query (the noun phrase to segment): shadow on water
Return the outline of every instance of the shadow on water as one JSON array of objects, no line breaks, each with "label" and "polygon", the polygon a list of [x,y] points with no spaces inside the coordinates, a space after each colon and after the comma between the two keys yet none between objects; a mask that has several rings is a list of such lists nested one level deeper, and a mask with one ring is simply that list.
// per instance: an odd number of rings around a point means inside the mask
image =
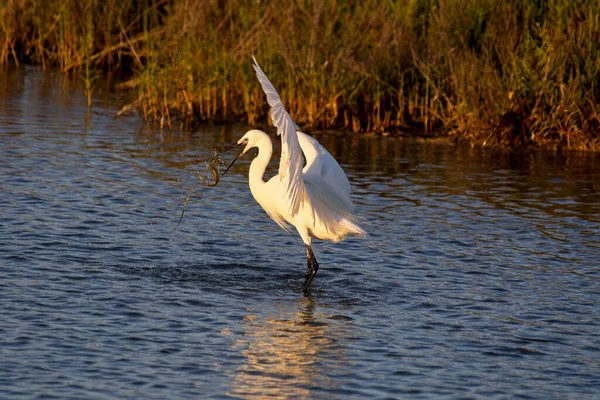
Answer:
[{"label": "shadow on water", "polygon": [[271,295],[285,291],[294,291],[300,287],[297,283],[299,275],[287,274],[276,268],[240,263],[231,264],[227,263],[210,263],[202,260],[197,262],[186,261],[154,266],[150,265],[117,265],[113,268],[118,272],[136,279],[157,279],[163,284],[172,284],[197,288],[200,292],[209,291],[225,295],[238,295],[242,297],[248,296],[252,293],[258,294],[267,292]]},{"label": "shadow on water", "polygon": [[125,280],[147,281],[147,286],[161,285],[165,284],[180,287],[192,288],[199,293],[209,292],[219,296],[232,296],[248,300],[285,298],[300,299],[344,306],[395,305],[425,298],[429,295],[425,292],[407,292],[395,279],[390,282],[380,278],[372,278],[368,272],[359,272],[334,266],[328,266],[319,271],[318,280],[309,294],[301,292],[304,278],[302,257],[298,259],[287,267],[273,264],[273,260],[258,260],[255,264],[235,262],[212,262],[202,259],[196,261],[184,260],[174,260],[165,264],[116,264],[111,267],[113,273],[124,276]]}]

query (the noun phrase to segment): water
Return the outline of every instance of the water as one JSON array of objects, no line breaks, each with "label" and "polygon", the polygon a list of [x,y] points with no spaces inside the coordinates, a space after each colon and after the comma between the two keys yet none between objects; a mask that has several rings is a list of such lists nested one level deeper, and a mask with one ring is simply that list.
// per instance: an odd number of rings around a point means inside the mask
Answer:
[{"label": "water", "polygon": [[99,89],[89,113],[78,81],[32,69],[4,73],[0,104],[0,398],[56,398],[255,398],[261,396],[296,398],[487,398],[600,399],[600,271],[600,156],[586,153],[558,153],[529,150],[513,152],[373,137],[332,134],[318,137],[342,163],[353,185],[355,203],[371,236],[338,244],[314,243],[321,268],[308,298],[301,293],[305,267],[304,248],[299,237],[282,232],[253,201],[245,181],[250,157],[245,158],[218,184],[190,203],[180,227],[174,232],[183,198],[195,179],[183,170],[199,158],[207,158],[215,146],[242,136],[242,128],[206,127],[191,133],[162,132],[140,122],[137,117],[111,118],[124,100],[104,87]]}]

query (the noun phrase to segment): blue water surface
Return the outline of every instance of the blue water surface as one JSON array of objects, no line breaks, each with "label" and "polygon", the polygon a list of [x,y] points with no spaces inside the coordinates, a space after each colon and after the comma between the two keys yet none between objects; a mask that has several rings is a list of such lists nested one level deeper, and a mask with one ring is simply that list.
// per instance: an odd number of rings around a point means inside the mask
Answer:
[{"label": "blue water surface", "polygon": [[[196,179],[187,172],[217,146],[237,140],[249,126],[206,126],[187,132],[160,130],[133,116],[112,118],[127,99],[106,85],[98,89],[89,111],[79,81],[31,68],[6,72],[0,96],[0,393],[2,399],[70,399],[321,398],[600,399],[600,155],[563,151],[481,149],[424,141],[330,133],[317,136],[347,172],[353,187],[353,200],[370,236],[334,244],[315,241],[314,250],[321,265],[310,296],[302,294],[306,254],[300,237],[281,230],[254,201],[247,187],[248,155],[213,188],[207,188],[189,202],[182,222],[175,231],[183,200]],[[268,173],[276,174],[276,162]]]}]

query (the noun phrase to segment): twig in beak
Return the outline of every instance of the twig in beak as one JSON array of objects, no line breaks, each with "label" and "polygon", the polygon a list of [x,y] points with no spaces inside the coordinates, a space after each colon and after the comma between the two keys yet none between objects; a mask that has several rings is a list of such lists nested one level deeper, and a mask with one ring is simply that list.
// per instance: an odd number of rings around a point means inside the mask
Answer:
[{"label": "twig in beak", "polygon": [[[242,154],[243,150],[238,154],[222,173],[219,172],[219,166],[224,165],[223,161],[219,160],[219,155],[232,149],[242,145],[245,143],[237,143],[227,147],[222,150],[214,150],[213,155],[205,163],[205,167],[203,171],[194,172],[192,173],[197,179],[193,186],[189,191],[188,194],[182,204],[183,205],[180,217],[177,224],[171,233],[175,231],[179,226],[182,220],[188,203],[195,191],[198,185],[201,184],[200,191],[200,199],[202,196],[204,187],[213,187],[218,184],[220,176],[224,175],[239,158]],[[208,177],[212,175],[212,180]]]},{"label": "twig in beak", "polygon": [[[225,170],[225,171],[221,173],[221,176],[225,174],[231,167],[239,158],[242,155],[243,151],[243,149],[233,160],[228,166]],[[240,146],[244,144],[245,143],[237,143],[235,144],[230,146],[218,152],[220,154],[224,152],[226,152],[232,149]]]},{"label": "twig in beak", "polygon": [[239,158],[242,154],[243,152],[243,148],[242,150],[233,160],[228,166],[225,170],[225,171],[220,174],[223,175],[231,168],[231,167]]}]

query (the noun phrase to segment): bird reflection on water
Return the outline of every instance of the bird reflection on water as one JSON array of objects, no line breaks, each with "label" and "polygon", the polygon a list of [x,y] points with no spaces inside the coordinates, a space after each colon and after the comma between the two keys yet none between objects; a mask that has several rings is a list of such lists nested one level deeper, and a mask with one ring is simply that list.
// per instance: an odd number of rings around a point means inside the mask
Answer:
[{"label": "bird reflection on water", "polygon": [[330,362],[336,360],[338,373],[348,364],[343,343],[347,342],[348,331],[338,320],[329,318],[320,312],[311,298],[300,298],[293,303],[284,302],[275,308],[272,315],[262,315],[249,308],[243,323],[244,334],[235,342],[234,347],[242,349],[241,354],[246,358],[245,362],[236,372],[229,395],[244,398],[270,397],[283,398],[297,397],[302,398],[310,397],[313,388],[336,390],[344,380],[337,379],[332,381],[320,367],[325,358]]}]

